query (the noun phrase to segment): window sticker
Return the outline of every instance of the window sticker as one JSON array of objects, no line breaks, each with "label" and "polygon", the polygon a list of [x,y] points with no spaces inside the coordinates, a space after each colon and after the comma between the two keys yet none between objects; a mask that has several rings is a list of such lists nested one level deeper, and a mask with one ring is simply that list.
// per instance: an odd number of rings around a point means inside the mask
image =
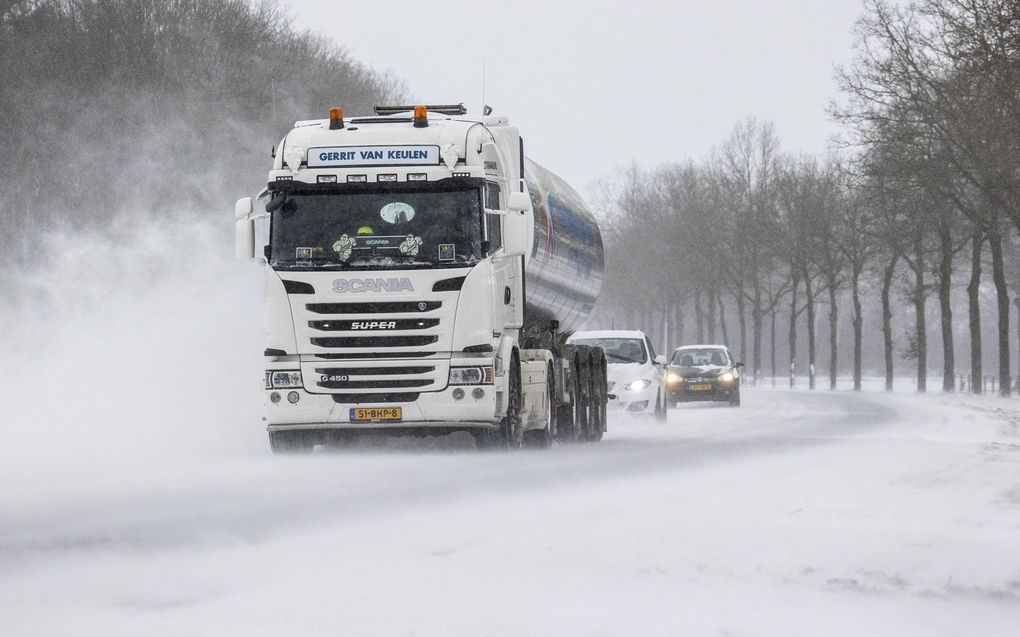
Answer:
[{"label": "window sticker", "polygon": [[443,244],[439,244],[438,249],[438,259],[441,261],[453,261],[455,258],[455,244],[451,243],[445,243]]},{"label": "window sticker", "polygon": [[399,250],[403,255],[412,256],[416,256],[423,241],[421,238],[408,234],[403,242],[399,246]]},{"label": "window sticker", "polygon": [[346,261],[350,258],[353,248],[357,245],[357,241],[345,233],[332,246],[334,250],[338,255],[341,261]]},{"label": "window sticker", "polygon": [[413,219],[415,215],[415,211],[413,207],[406,203],[400,202],[392,202],[383,206],[380,212],[380,217],[388,223],[393,224],[408,222]]},{"label": "window sticker", "polygon": [[295,252],[295,259],[308,259],[312,258],[313,254],[313,248],[309,247],[296,247]]}]

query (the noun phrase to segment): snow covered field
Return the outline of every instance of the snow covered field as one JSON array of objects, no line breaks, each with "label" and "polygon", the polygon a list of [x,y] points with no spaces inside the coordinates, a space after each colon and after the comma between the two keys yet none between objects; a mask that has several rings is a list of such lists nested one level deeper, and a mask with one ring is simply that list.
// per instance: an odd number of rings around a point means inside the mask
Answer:
[{"label": "snow covered field", "polygon": [[70,242],[63,266],[32,282],[32,300],[0,312],[0,381],[7,391],[0,418],[0,636],[134,635],[1017,635],[1020,625],[1020,400],[850,392],[749,390],[740,409],[692,404],[671,412],[668,425],[615,417],[603,443],[512,454],[477,454],[465,437],[295,458],[270,457],[260,417],[262,331],[259,269],[217,258],[179,261],[172,271],[164,266],[175,253],[222,255],[218,234],[194,230],[140,233],[131,250],[96,250],[97,240]]},{"label": "snow covered field", "polygon": [[1020,404],[1000,399],[760,390],[747,392],[742,409],[692,404],[671,412],[668,425],[616,417],[604,442],[513,454],[476,454],[467,438],[283,459],[268,455],[258,423],[232,448],[220,442],[193,454],[184,447],[123,460],[63,462],[58,473],[46,461],[7,463],[0,471],[0,631],[14,635],[1016,635],[1020,624]]}]

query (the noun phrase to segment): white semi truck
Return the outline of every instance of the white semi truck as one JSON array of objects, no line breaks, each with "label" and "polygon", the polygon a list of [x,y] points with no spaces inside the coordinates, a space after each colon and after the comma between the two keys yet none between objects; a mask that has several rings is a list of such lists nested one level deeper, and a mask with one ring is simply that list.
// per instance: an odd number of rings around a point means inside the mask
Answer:
[{"label": "white semi truck", "polygon": [[548,446],[554,440],[599,441],[606,429],[606,359],[601,349],[564,343],[587,317],[599,292],[603,270],[603,245],[598,225],[578,194],[559,178],[527,159],[519,132],[502,116],[467,117],[463,105],[377,107],[375,115],[346,119],[341,109],[331,108],[328,119],[297,122],[276,148],[266,190],[257,197],[236,202],[236,257],[265,264],[265,399],[270,446],[274,452],[305,452],[363,430],[429,435],[468,430],[480,447]]}]

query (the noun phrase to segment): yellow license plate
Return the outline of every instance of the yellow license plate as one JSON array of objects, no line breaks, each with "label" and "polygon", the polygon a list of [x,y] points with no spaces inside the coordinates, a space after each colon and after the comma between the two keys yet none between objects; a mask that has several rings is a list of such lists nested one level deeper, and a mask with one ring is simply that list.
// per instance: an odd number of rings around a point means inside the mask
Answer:
[{"label": "yellow license plate", "polygon": [[350,421],[400,421],[402,418],[402,408],[398,407],[390,408],[350,408]]},{"label": "yellow license plate", "polygon": [[710,384],[693,384],[688,388],[693,391],[711,391],[714,387]]}]

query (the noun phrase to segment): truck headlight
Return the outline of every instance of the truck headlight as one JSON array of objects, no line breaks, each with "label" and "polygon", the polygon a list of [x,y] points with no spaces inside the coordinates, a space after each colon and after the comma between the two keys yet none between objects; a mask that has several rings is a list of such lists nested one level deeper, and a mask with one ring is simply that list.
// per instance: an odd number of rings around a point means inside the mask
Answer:
[{"label": "truck headlight", "polygon": [[644,389],[650,385],[650,381],[644,379],[641,379],[634,381],[625,387],[626,390],[636,391],[640,391]]},{"label": "truck headlight", "polygon": [[732,382],[734,379],[734,375],[732,371],[727,371],[719,374],[719,380],[725,383]]},{"label": "truck headlight", "polygon": [[676,384],[681,380],[681,376],[673,372],[666,373],[666,380],[667,384]]},{"label": "truck headlight", "polygon": [[493,384],[493,367],[451,367],[449,375],[449,385],[472,385]]},{"label": "truck headlight", "polygon": [[273,388],[279,389],[290,388],[300,388],[303,386],[301,372],[299,371],[272,371],[270,378],[270,382]]}]

